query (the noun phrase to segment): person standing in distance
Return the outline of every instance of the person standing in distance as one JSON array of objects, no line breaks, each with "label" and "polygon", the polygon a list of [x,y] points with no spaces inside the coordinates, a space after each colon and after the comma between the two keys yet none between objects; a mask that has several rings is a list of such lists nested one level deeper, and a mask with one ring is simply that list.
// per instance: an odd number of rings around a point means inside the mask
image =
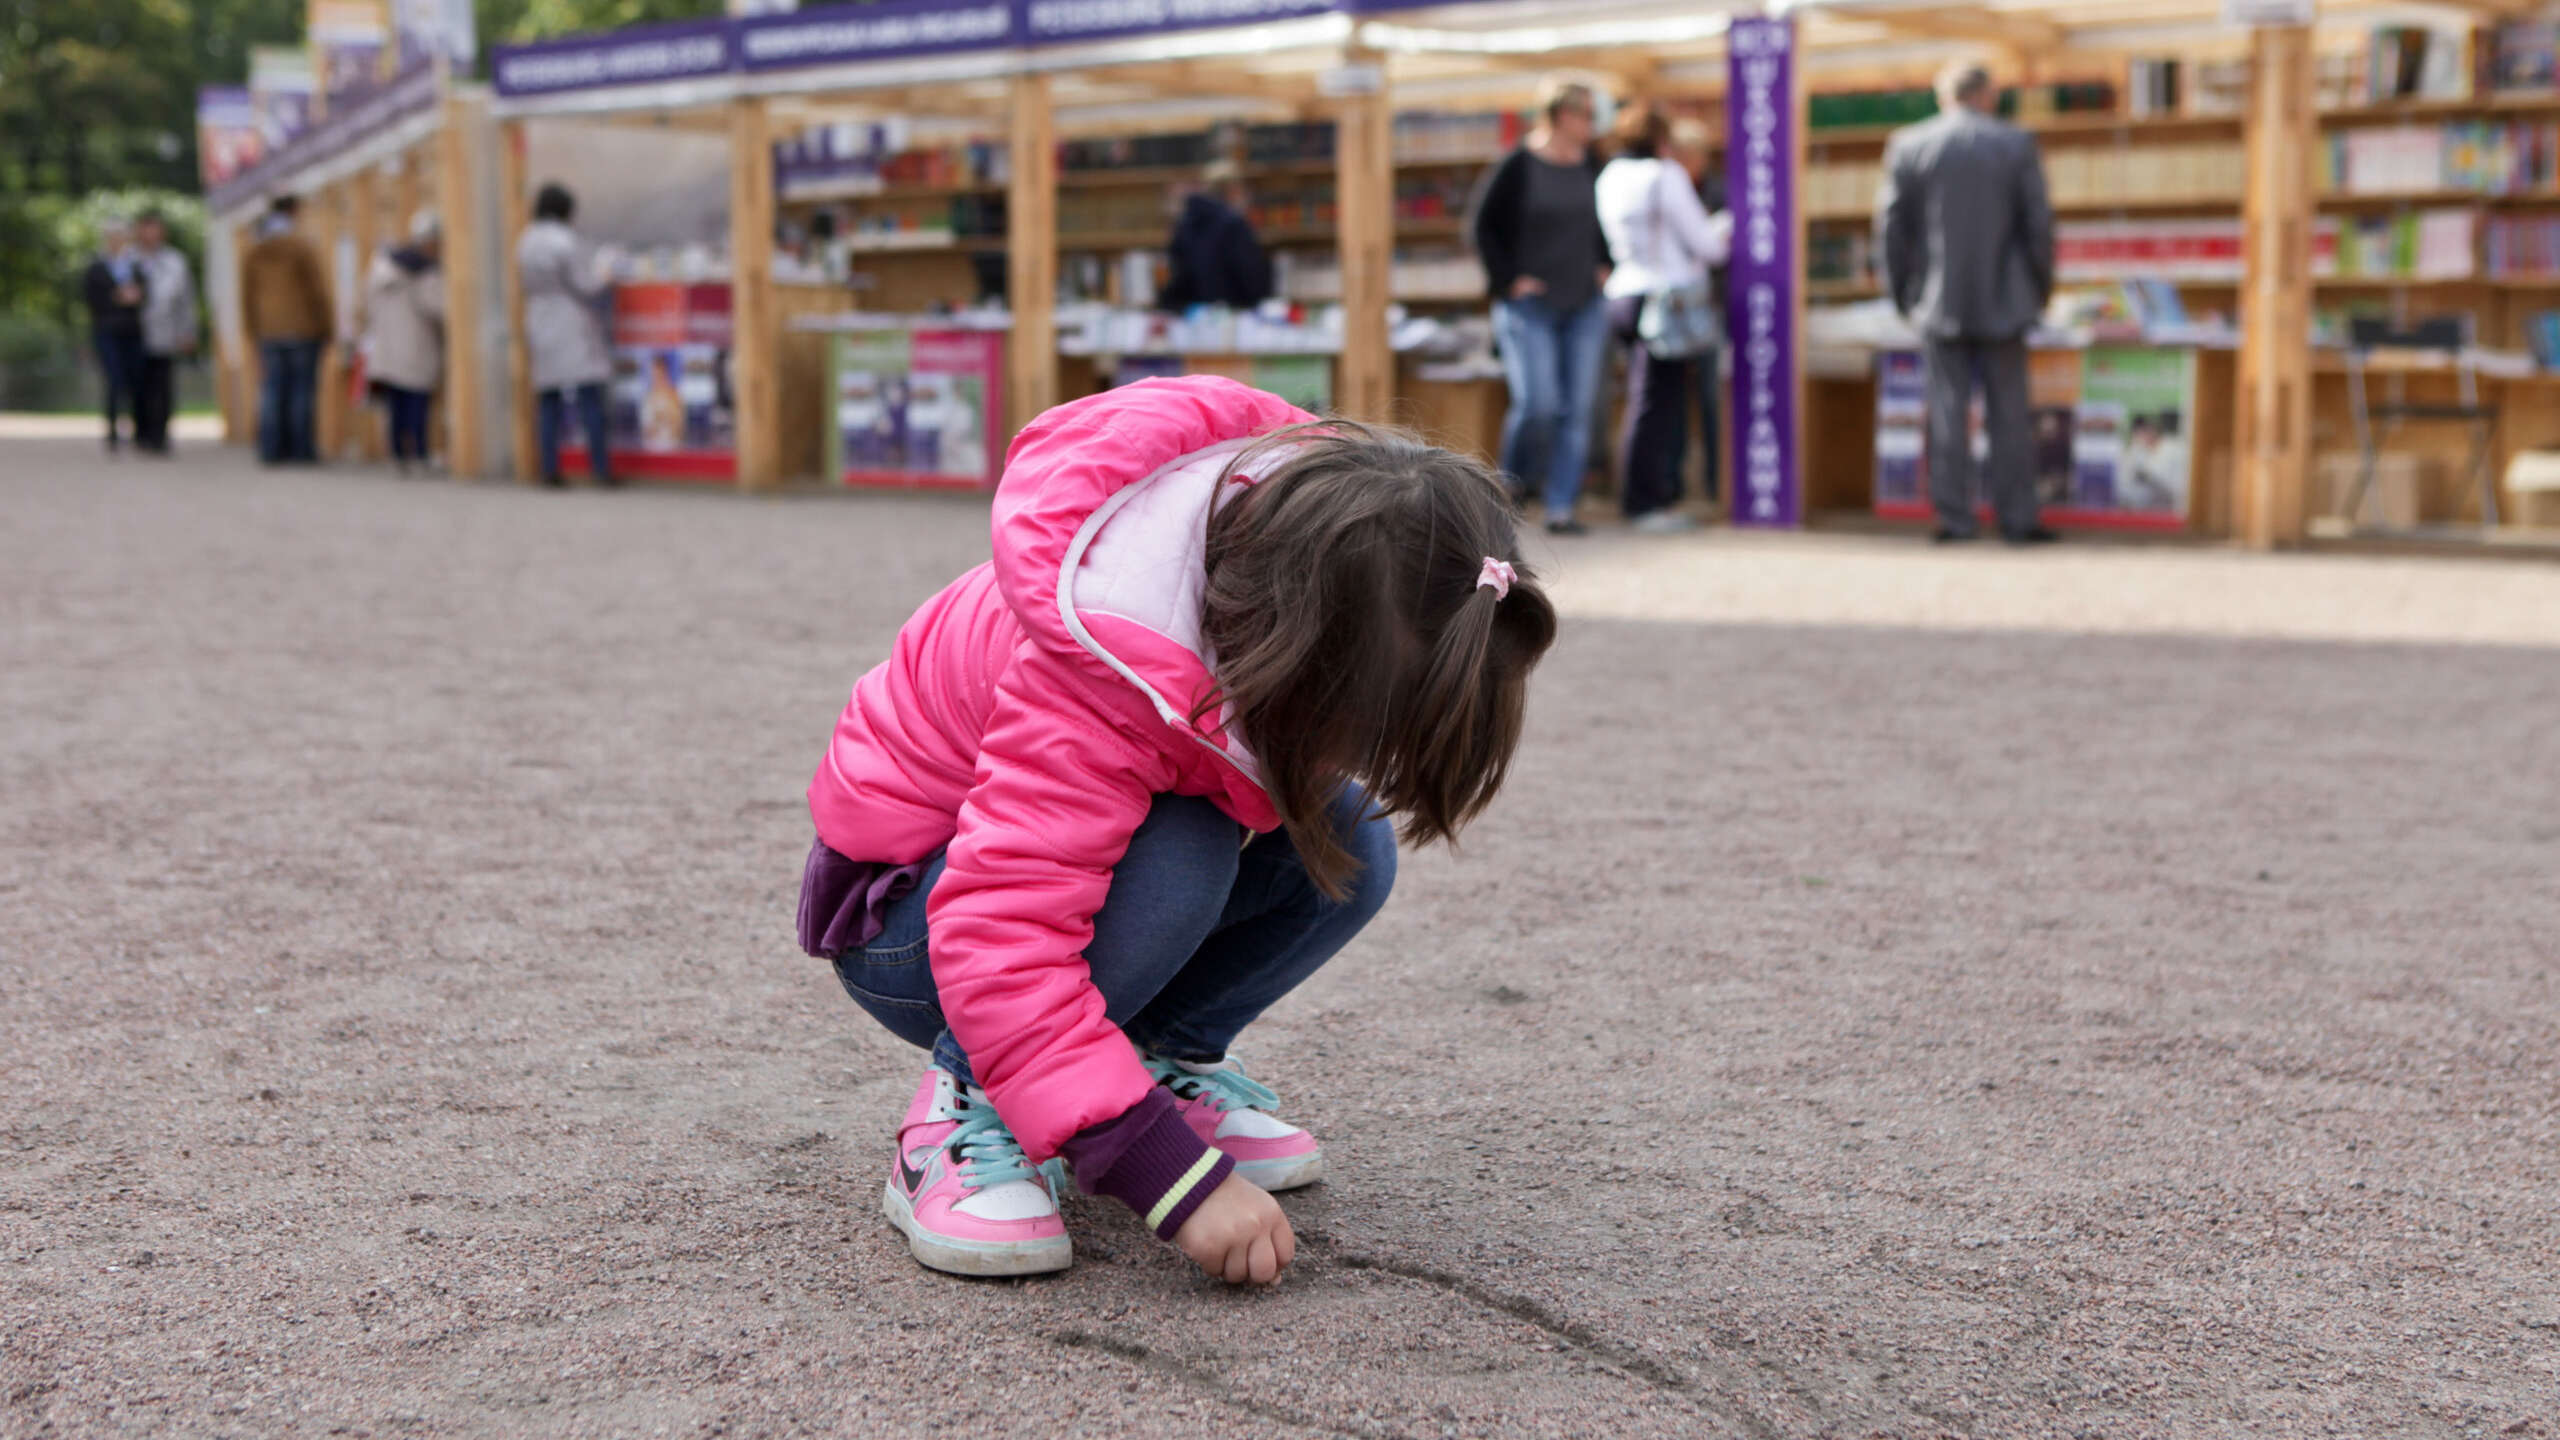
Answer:
[{"label": "person standing in distance", "polygon": [[1977,62],[1959,61],[1940,74],[1940,116],[1896,132],[1887,148],[1876,223],[1888,290],[1896,307],[1922,334],[1927,391],[1929,481],[1939,543],[1971,539],[1977,528],[1968,417],[1975,377],[1983,383],[1992,505],[2003,537],[2013,544],[2049,542],[2058,537],[2042,523],[2034,491],[2033,438],[2025,338],[2051,298],[2055,275],[2054,224],[2039,154],[2031,137],[1993,115],[1998,95],[1988,71]]},{"label": "person standing in distance", "polygon": [[299,200],[290,194],[276,198],[259,225],[259,237],[242,258],[240,291],[246,328],[259,353],[262,380],[258,443],[261,460],[268,464],[316,463],[315,396],[320,358],[334,327],[334,299],[317,249],[295,229]]},{"label": "person standing in distance", "polygon": [[543,185],[537,194],[532,220],[516,244],[532,383],[538,397],[538,432],[542,483],[555,489],[564,485],[560,455],[562,433],[573,402],[586,437],[589,470],[597,485],[610,488],[618,483],[609,461],[605,385],[612,374],[612,361],[598,304],[610,284],[599,272],[593,256],[571,225],[577,207],[569,190],[555,183]]},{"label": "person standing in distance", "polygon": [[1611,262],[1594,195],[1600,168],[1593,142],[1600,127],[1598,92],[1584,82],[1550,75],[1538,88],[1543,121],[1517,149],[1490,170],[1471,207],[1469,232],[1488,276],[1494,326],[1510,400],[1502,428],[1501,466],[1522,503],[1542,490],[1547,532],[1561,536],[1586,533],[1575,516],[1608,332],[1602,291]]},{"label": "person standing in distance", "polygon": [[138,391],[142,337],[142,308],[145,298],[142,269],[131,247],[129,231],[121,219],[110,219],[101,226],[100,247],[82,275],[83,296],[91,317],[93,343],[101,374],[107,452],[114,455],[121,447],[119,412],[131,414],[137,447],[142,439],[142,421]]},{"label": "person standing in distance", "polygon": [[169,431],[174,405],[175,362],[196,352],[200,339],[201,312],[187,255],[167,243],[167,221],[159,210],[146,210],[137,221],[138,261],[145,294],[141,314],[141,353],[135,410],[136,448],[143,453],[165,457],[170,453]]}]

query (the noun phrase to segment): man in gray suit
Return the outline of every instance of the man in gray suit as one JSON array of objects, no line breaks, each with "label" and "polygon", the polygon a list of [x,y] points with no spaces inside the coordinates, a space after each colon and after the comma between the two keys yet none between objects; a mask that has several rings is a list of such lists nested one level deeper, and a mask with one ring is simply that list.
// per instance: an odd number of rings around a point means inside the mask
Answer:
[{"label": "man in gray suit", "polygon": [[1975,376],[1983,382],[1992,498],[2001,533],[2012,543],[2038,543],[2057,538],[2042,524],[2034,494],[2033,451],[2025,338],[2052,295],[2055,262],[2053,221],[2038,150],[2030,136],[1994,116],[1997,94],[1986,68],[1960,61],[1940,75],[1940,116],[1896,132],[1887,148],[1877,225],[1889,294],[1923,336],[1928,389],[1930,490],[1941,542],[1972,538],[1976,531],[1968,411]]}]

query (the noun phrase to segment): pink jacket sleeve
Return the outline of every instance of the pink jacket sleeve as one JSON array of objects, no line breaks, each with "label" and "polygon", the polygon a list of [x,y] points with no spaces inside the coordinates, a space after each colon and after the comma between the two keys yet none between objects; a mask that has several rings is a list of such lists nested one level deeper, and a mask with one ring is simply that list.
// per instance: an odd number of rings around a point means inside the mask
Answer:
[{"label": "pink jacket sleeve", "polygon": [[1124,1035],[1109,1021],[1083,955],[1118,861],[1157,793],[1175,782],[1167,758],[1136,741],[1091,704],[1089,688],[1062,659],[1028,642],[1015,651],[998,681],[970,793],[962,805],[944,869],[928,901],[929,955],[946,1020],[998,1110],[1035,1161],[1047,1159],[1078,1131],[1121,1115],[1148,1095],[1153,1084]]}]

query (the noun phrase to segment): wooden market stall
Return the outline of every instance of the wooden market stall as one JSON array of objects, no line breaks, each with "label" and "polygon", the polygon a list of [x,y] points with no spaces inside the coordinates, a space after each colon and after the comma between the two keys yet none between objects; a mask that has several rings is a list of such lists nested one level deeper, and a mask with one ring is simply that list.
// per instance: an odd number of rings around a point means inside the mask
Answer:
[{"label": "wooden market stall", "polygon": [[[2376,410],[2449,405],[2469,363],[2495,414],[2485,469],[2554,438],[2542,395],[2551,358],[2515,363],[2549,326],[2534,300],[2560,262],[2518,269],[2560,205],[2550,169],[2395,186],[2376,180],[2410,132],[2499,134],[2498,153],[2548,153],[2551,71],[2517,63],[2538,90],[2410,99],[2402,70],[2441,84],[2424,53],[2404,63],[2403,5],[2331,0],[2311,26],[2227,27],[2217,0],[1802,5],[1777,21],[1692,5],[1512,0],[1434,7],[1268,0],[1192,30],[1113,28],[1114,7],[884,0],[550,43],[498,56],[506,204],[522,206],[523,127],[575,115],[726,137],[739,483],[755,488],[826,471],[847,393],[829,389],[839,327],[887,335],[953,311],[1001,312],[1006,423],[1153,365],[1269,376],[1351,414],[1401,419],[1489,455],[1503,400],[1479,335],[1484,297],[1458,218],[1480,171],[1514,141],[1538,73],[1565,66],[1708,120],[1723,138],[1728,192],[1776,242],[1729,291],[1738,339],[1727,421],[1746,490],[1738,520],[1788,524],[1839,511],[1908,516],[1918,452],[1904,455],[1908,340],[1879,309],[1866,238],[1882,150],[1893,126],[1927,113],[1930,76],[1958,54],[1986,57],[2048,156],[2073,306],[2039,366],[2059,514],[2087,523],[2290,545],[2339,505],[2335,476],[2356,469],[2348,368],[2361,368]],[[1208,336],[1138,317],[1167,202],[1214,155],[1240,161],[1295,312],[1246,339],[1239,316]],[[2443,474],[2468,464],[2465,432],[2421,420],[2392,440],[2383,498],[2405,519],[2478,513]],[[2385,357],[2328,343],[2358,320],[2410,322],[2457,310],[2471,344],[2454,353]]]},{"label": "wooden market stall", "polygon": [[217,390],[230,442],[254,441],[260,377],[256,348],[244,334],[239,291],[239,262],[272,200],[288,194],[301,200],[300,228],[323,256],[337,310],[337,340],[324,353],[316,402],[317,440],[323,457],[384,454],[384,437],[354,389],[352,339],[363,334],[363,277],[377,249],[402,237],[412,215],[431,206],[440,218],[447,311],[446,380],[439,397],[443,453],[451,473],[466,478],[492,473],[504,465],[504,447],[489,423],[502,396],[506,371],[493,362],[502,330],[492,286],[497,270],[494,191],[485,161],[493,146],[485,88],[451,82],[440,61],[414,68],[323,120],[310,131],[207,195],[207,290],[214,321]]}]

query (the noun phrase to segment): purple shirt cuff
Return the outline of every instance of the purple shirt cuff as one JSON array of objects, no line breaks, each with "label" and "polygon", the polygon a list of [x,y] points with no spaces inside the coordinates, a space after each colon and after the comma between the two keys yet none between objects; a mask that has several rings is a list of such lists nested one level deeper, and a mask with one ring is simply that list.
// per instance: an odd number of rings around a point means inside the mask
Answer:
[{"label": "purple shirt cuff", "polygon": [[1161,1239],[1171,1240],[1188,1218],[1234,1169],[1232,1158],[1202,1142],[1183,1118],[1170,1093],[1159,1086],[1121,1116],[1090,1127],[1067,1140],[1060,1150],[1072,1167],[1077,1185],[1086,1193],[1108,1196],[1130,1206]]}]

